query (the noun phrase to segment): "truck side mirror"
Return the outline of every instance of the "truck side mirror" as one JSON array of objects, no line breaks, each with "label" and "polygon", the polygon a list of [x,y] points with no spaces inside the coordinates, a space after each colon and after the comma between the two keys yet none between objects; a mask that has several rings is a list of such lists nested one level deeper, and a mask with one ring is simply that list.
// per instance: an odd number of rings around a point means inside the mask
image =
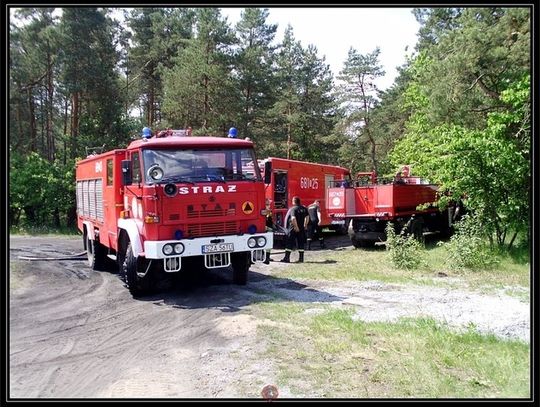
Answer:
[{"label": "truck side mirror", "polygon": [[131,166],[131,160],[122,160],[121,162],[122,176],[122,185],[131,185],[132,181]]},{"label": "truck side mirror", "polygon": [[264,176],[264,182],[265,184],[269,184],[271,183],[272,165],[271,161],[267,161],[266,163],[265,161]]}]

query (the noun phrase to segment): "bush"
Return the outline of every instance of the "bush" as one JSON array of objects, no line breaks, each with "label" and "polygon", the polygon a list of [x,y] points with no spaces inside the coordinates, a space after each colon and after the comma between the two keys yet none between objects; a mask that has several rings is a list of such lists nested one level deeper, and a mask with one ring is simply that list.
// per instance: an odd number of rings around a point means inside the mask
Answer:
[{"label": "bush", "polygon": [[392,223],[388,223],[386,227],[386,249],[389,253],[392,264],[396,267],[401,269],[410,270],[418,268],[420,265],[424,264],[423,253],[423,247],[422,243],[415,239],[413,234],[408,234],[405,226],[399,234],[395,233],[394,225]]},{"label": "bush", "polygon": [[498,262],[486,243],[486,237],[480,224],[474,216],[466,215],[455,225],[455,233],[448,242],[439,242],[438,245],[444,246],[448,252],[448,256],[447,260],[451,267],[455,269],[466,269],[477,270],[489,268],[497,264]]}]

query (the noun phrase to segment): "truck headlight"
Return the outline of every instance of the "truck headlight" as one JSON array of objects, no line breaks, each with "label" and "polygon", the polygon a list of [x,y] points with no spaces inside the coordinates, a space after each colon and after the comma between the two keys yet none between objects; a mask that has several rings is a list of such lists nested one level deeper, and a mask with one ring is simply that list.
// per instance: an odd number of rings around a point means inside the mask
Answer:
[{"label": "truck headlight", "polygon": [[184,249],[184,245],[182,243],[178,243],[174,245],[174,250],[175,254],[179,254],[183,253]]},{"label": "truck headlight", "polygon": [[169,255],[173,253],[173,246],[171,244],[167,244],[163,246],[162,251],[165,255]]},{"label": "truck headlight", "polygon": [[257,240],[257,244],[259,247],[263,247],[266,243],[266,238],[264,237],[258,237]]},{"label": "truck headlight", "polygon": [[257,244],[256,239],[254,238],[249,238],[248,241],[248,245],[250,248],[254,248]]}]

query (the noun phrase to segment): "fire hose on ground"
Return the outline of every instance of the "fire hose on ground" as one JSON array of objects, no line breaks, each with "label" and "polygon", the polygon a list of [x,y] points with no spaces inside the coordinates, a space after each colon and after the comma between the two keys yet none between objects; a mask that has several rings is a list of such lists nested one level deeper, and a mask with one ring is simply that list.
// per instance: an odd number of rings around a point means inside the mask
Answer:
[{"label": "fire hose on ground", "polygon": [[83,250],[83,252],[77,254],[62,256],[64,257],[36,257],[22,256],[18,256],[18,259],[24,260],[35,261],[43,260],[44,261],[65,260],[86,260],[86,257],[83,258],[82,256],[86,256],[87,252]]}]

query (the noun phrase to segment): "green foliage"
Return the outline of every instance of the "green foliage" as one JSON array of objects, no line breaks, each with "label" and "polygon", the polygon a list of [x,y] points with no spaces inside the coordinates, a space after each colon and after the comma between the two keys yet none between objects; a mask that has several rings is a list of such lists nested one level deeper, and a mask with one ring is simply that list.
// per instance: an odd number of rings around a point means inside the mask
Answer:
[{"label": "green foliage", "polygon": [[239,109],[239,91],[235,86],[229,73],[232,60],[231,46],[235,41],[234,35],[220,14],[219,9],[196,9],[197,35],[193,38],[186,40],[186,48],[174,60],[175,64],[172,68],[164,70],[164,87],[163,110],[167,117],[167,121],[174,127],[193,127],[195,133],[208,134],[225,134],[230,125],[236,122]]},{"label": "green foliage", "polygon": [[393,265],[397,268],[408,270],[416,269],[425,263],[423,256],[423,247],[422,243],[415,239],[413,235],[408,232],[406,226],[401,230],[399,234],[396,234],[394,224],[389,222],[386,227],[386,249]]},{"label": "green foliage", "polygon": [[[403,162],[410,163],[416,174],[428,177],[431,181],[441,185],[441,198],[442,204],[456,196],[464,196],[466,206],[475,212],[478,219],[490,236],[494,236],[498,245],[504,245],[512,232],[528,231],[530,165],[529,158],[530,140],[529,97],[527,85],[530,77],[526,76],[512,87],[502,93],[502,100],[513,100],[513,105],[504,111],[489,114],[485,130],[470,130],[461,126],[441,124],[427,129],[422,120],[410,119],[407,136],[397,143],[391,154],[391,161],[396,165]],[[451,192],[450,196],[444,195],[446,191]],[[422,117],[422,113],[417,113],[416,117]]]},{"label": "green foliage", "polygon": [[465,215],[459,222],[455,224],[455,234],[451,237],[449,242],[439,242],[438,245],[445,247],[448,254],[447,263],[451,269],[455,269],[459,270],[466,269],[475,270],[488,269],[494,267],[498,262],[494,254],[486,245],[486,238],[485,233],[480,223],[473,216]]},{"label": "green foliage", "polygon": [[263,155],[271,155],[301,160],[326,162],[330,155],[326,147],[334,146],[331,134],[334,122],[332,114],[334,110],[334,103],[331,95],[332,83],[332,75],[328,66],[317,55],[317,49],[310,44],[306,49],[294,38],[293,30],[290,25],[286,30],[284,38],[276,57],[275,92],[275,102],[266,114],[267,134],[265,145],[261,149]]},{"label": "green foliage", "polygon": [[11,227],[21,224],[61,227],[60,213],[66,213],[74,205],[75,197],[74,162],[70,161],[64,165],[58,161],[51,163],[41,157],[36,153],[31,153],[24,157],[14,152],[10,157],[10,189],[9,204]]},{"label": "green foliage", "polygon": [[361,54],[355,49],[351,47],[343,69],[337,78],[342,82],[337,86],[336,95],[341,115],[337,130],[346,136],[347,141],[340,150],[340,154],[348,161],[347,167],[351,168],[353,172],[371,170],[379,171],[380,150],[381,140],[384,136],[381,132],[377,133],[376,126],[372,125],[373,111],[378,104],[378,90],[374,83],[375,80],[385,74],[379,61],[380,49],[376,48],[372,53]]},{"label": "green foliage", "polygon": [[416,10],[417,17],[424,23],[419,54],[411,62],[408,72],[411,79],[403,95],[404,105],[411,113],[405,124],[405,136],[396,143],[389,160],[395,165],[410,163],[415,174],[429,178],[433,182],[440,184],[441,205],[456,197],[463,197],[468,208],[474,212],[477,220],[487,232],[490,242],[511,247],[520,232],[530,236],[529,222],[530,200],[530,87],[531,83],[529,71],[530,59],[528,52],[530,42],[529,11],[524,8],[472,8],[466,9]]}]

